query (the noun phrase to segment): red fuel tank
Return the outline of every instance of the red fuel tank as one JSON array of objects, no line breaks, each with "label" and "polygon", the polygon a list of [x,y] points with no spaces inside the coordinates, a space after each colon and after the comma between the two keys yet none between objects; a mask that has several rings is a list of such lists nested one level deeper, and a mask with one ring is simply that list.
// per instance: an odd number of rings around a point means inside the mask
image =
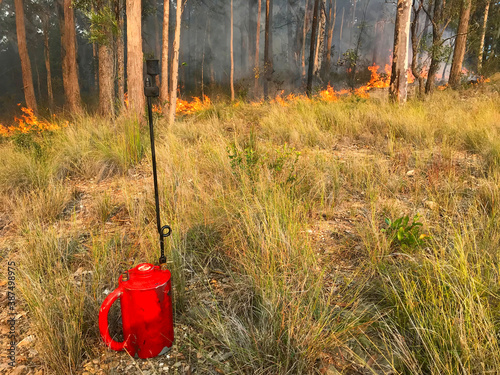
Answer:
[{"label": "red fuel tank", "polygon": [[[171,291],[171,272],[151,264],[143,263],[127,271],[128,276],[127,280],[123,280],[123,275],[120,276],[118,288],[108,295],[102,304],[99,315],[99,330],[104,341],[111,349],[119,351],[125,349],[132,357],[149,358],[163,354],[171,347],[174,339]],[[118,342],[112,339],[109,333],[108,322],[108,315],[111,305],[120,297],[124,342]]]}]

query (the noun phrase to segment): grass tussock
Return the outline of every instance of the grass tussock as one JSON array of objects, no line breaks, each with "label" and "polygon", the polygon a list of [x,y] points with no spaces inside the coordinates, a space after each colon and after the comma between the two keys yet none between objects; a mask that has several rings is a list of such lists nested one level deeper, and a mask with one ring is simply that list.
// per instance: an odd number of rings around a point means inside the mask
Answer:
[{"label": "grass tussock", "polygon": [[[159,120],[157,146],[163,222],[175,228],[167,243],[167,256],[173,276],[176,317],[196,327],[208,343],[213,341],[232,354],[222,363],[208,356],[200,343],[199,351],[226,372],[265,374],[301,374],[321,371],[426,374],[487,373],[499,368],[499,283],[500,207],[500,105],[498,93],[480,94],[437,92],[429,102],[410,101],[403,108],[379,101],[350,98],[334,103],[300,100],[286,104],[219,104],[169,126]],[[83,116],[74,124],[47,138],[31,140],[41,147],[6,142],[0,146],[5,157],[0,160],[0,185],[24,244],[18,248],[23,279],[21,284],[47,365],[74,372],[83,358],[91,356],[98,339],[95,319],[105,289],[114,287],[118,274],[140,261],[156,262],[158,249],[146,129],[124,118],[112,123]],[[90,183],[98,183],[87,192],[90,200],[75,205],[74,181]],[[225,274],[227,286],[205,281],[212,270]],[[57,232],[53,223],[65,222],[65,231]],[[197,283],[201,285],[194,293],[187,287]]]}]

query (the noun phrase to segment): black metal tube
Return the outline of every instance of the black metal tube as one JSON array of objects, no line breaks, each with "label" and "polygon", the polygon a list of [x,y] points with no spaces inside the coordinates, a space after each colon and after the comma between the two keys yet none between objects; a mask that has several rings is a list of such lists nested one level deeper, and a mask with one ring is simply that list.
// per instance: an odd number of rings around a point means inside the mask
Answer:
[{"label": "black metal tube", "polygon": [[166,258],[164,254],[164,237],[163,228],[161,227],[160,214],[159,195],[158,188],[157,171],[155,150],[154,135],[153,123],[152,108],[152,101],[151,97],[147,97],[148,116],[149,120],[150,139],[151,145],[152,164],[153,172],[154,188],[156,211],[156,216],[158,235],[159,233],[160,247],[161,255],[159,259],[159,263],[162,264],[166,262]]}]

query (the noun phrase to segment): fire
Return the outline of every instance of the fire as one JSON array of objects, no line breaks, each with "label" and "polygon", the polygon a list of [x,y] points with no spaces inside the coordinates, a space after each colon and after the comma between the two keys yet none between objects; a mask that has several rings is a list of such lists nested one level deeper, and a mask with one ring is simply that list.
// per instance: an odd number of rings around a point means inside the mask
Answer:
[{"label": "fire", "polygon": [[[23,113],[20,118],[16,116],[14,119],[16,124],[11,126],[7,126],[0,124],[0,134],[4,137],[8,137],[13,135],[17,133],[21,133],[25,134],[34,132],[36,133],[40,133],[44,131],[52,131],[60,129],[60,127],[58,124],[38,119],[34,114],[32,108],[21,107],[20,108]],[[69,124],[67,122],[62,126],[66,126]],[[55,118],[55,115],[52,116]]]},{"label": "fire", "polygon": [[379,66],[375,64],[372,66],[368,67],[368,69],[371,73],[371,78],[367,85],[368,89],[373,88],[382,88],[389,87],[390,84],[391,72],[390,68],[388,64],[385,65],[385,74],[378,74]]},{"label": "fire", "polygon": [[[341,96],[354,94],[362,98],[369,98],[369,91],[374,88],[384,88],[390,86],[391,67],[387,63],[384,68],[384,73],[378,73],[380,66],[375,64],[367,68],[371,73],[370,81],[365,85],[353,90],[344,89],[336,92],[330,84],[328,84],[326,89],[319,91],[317,98],[322,101],[327,102],[337,102]],[[308,96],[300,94],[299,95],[291,94],[283,97],[284,91],[283,89],[275,98],[271,100],[271,103],[277,103],[283,106],[287,106],[291,102],[298,100],[310,100]],[[263,103],[263,100],[251,103],[252,106],[257,106]],[[409,82],[411,83],[414,79],[413,75],[409,76]]]},{"label": "fire", "polygon": [[[178,98],[176,102],[176,114],[192,114],[201,110],[208,108],[211,104],[210,98],[205,95],[203,97],[203,101],[197,97],[192,97],[193,101],[189,101]],[[161,105],[153,104],[152,107],[152,111],[159,114],[163,113],[163,109]]]},{"label": "fire", "polygon": [[[277,103],[283,106],[287,106],[288,104],[293,102],[299,99],[302,100],[308,100],[308,97],[304,95],[298,95],[291,93],[286,96],[283,96],[285,90],[281,90],[281,91],[275,98],[270,101],[270,103]],[[258,105],[263,103],[263,100],[262,100],[258,102],[253,102],[250,104],[254,105]]]},{"label": "fire", "polygon": [[408,68],[407,73],[407,82],[410,84],[414,82],[415,80],[415,78],[411,70],[411,68]]},{"label": "fire", "polygon": [[176,114],[192,114],[201,110],[209,107],[211,103],[209,98],[204,94],[203,101],[197,97],[193,97],[192,101],[188,101],[180,99],[177,99],[176,106]]},{"label": "fire", "polygon": [[326,89],[319,92],[319,98],[323,101],[330,102],[334,102],[338,100],[339,98],[339,93],[334,91],[333,87],[328,84]]}]

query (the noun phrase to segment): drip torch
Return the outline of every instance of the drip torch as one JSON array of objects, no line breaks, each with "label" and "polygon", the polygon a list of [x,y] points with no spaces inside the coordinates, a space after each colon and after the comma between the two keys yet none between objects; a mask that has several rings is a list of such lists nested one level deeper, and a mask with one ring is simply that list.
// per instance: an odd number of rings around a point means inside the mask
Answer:
[{"label": "drip torch", "polygon": [[[103,302],[99,314],[99,328],[102,339],[113,350],[120,351],[125,349],[132,357],[151,358],[165,353],[172,347],[174,337],[172,303],[171,294],[171,275],[170,271],[161,267],[166,261],[164,250],[164,239],[171,234],[171,228],[167,225],[161,226],[154,138],[152,107],[152,97],[159,97],[159,89],[155,84],[155,77],[159,73],[158,60],[146,60],[147,76],[144,90],[147,100],[155,197],[157,227],[160,243],[160,257],[158,266],[147,263],[142,263],[127,271],[119,277],[119,287],[108,295]],[[111,307],[118,298],[120,299],[124,341],[119,343],[111,337],[109,330],[108,314]]]}]

